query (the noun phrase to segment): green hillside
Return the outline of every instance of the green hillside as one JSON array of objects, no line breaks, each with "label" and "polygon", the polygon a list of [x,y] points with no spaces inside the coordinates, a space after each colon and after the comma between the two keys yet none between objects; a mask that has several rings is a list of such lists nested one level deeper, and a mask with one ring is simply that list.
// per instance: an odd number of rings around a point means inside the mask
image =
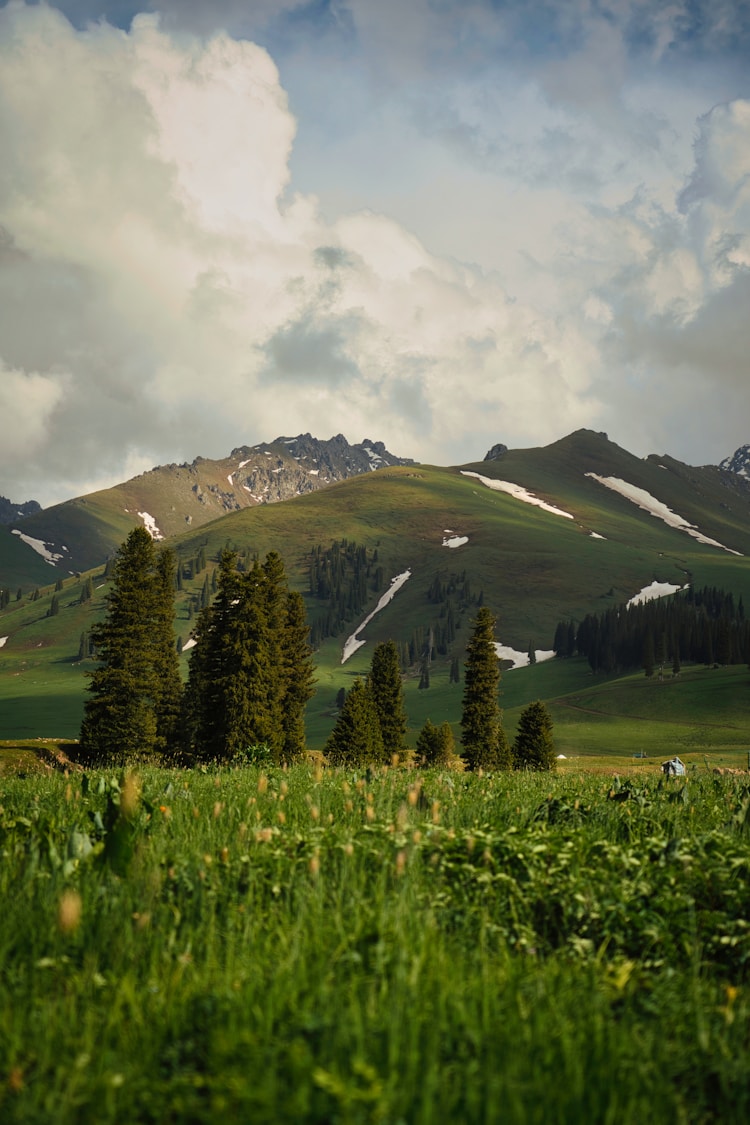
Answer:
[{"label": "green hillside", "polygon": [[[404,646],[416,635],[440,629],[449,603],[456,631],[445,652],[434,654],[428,690],[418,691],[419,668],[409,668],[406,685],[410,719],[415,732],[425,719],[459,721],[462,685],[448,683],[451,660],[461,661],[477,605],[486,604],[498,615],[498,641],[522,652],[551,649],[556,623],[620,605],[653,581],[721,587],[749,603],[750,491],[716,469],[691,469],[664,457],[639,460],[599,435],[583,431],[543,449],[511,451],[500,460],[455,468],[401,466],[380,470],[289,501],[241,510],[171,538],[185,577],[176,596],[176,635],[186,644],[221,548],[232,546],[246,561],[275,549],[283,555],[291,584],[304,594],[311,624],[325,620],[328,605],[310,593],[310,553],[346,542],[363,549],[372,563],[362,606],[339,625],[336,635],[322,640],[317,654],[317,693],[309,709],[309,745],[321,746],[334,720],[336,693],[367,669],[374,643],[391,637]],[[80,720],[90,659],[79,659],[82,637],[103,610],[106,585],[102,568],[65,579],[52,617],[53,583],[0,612],[0,689],[0,737],[75,736]],[[506,673],[503,700],[511,727],[522,703],[538,696],[552,701],[592,682],[585,661],[556,661]],[[710,546],[662,522],[587,474],[616,477],[650,493],[724,547]],[[79,533],[125,538],[128,516],[92,499],[76,507]],[[566,752],[591,743],[583,729],[611,738],[583,706],[566,703],[554,713]],[[365,644],[342,664],[343,643],[375,608],[393,578],[408,571],[411,576],[361,633]],[[573,517],[565,518],[488,487],[479,477],[516,483]],[[697,708],[697,677],[680,679],[680,708]],[[616,737],[639,751],[646,733],[634,730]],[[91,601],[80,600],[88,573],[97,576]],[[621,708],[624,715],[641,715],[642,696]],[[437,584],[458,592],[440,602],[431,596]],[[737,668],[712,674],[710,694],[722,676],[738,676]],[[48,582],[57,572],[37,556]],[[690,735],[682,730],[673,737],[683,749]],[[456,548],[443,545],[454,536],[466,541]],[[706,722],[716,727],[709,702]]]}]

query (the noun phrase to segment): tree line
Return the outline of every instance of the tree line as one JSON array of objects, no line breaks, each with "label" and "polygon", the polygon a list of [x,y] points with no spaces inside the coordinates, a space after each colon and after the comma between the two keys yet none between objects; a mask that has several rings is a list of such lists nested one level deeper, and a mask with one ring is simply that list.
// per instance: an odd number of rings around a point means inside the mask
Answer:
[{"label": "tree line", "polygon": [[561,621],[556,628],[553,646],[557,657],[577,655],[586,656],[594,672],[611,673],[643,668],[648,677],[668,666],[677,674],[683,662],[725,665],[750,662],[750,623],[746,620],[741,595],[736,603],[733,595],[715,587],[706,587],[693,591],[692,587],[669,598],[657,599],[641,604],[611,608],[598,615],[587,615],[577,628],[572,622]]}]

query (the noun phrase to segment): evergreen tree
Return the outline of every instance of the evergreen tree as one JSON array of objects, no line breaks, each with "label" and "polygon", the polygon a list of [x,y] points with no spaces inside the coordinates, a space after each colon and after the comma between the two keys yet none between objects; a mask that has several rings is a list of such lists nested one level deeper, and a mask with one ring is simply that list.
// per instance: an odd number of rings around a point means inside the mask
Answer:
[{"label": "evergreen tree", "polygon": [[438,728],[428,717],[418,736],[416,744],[416,762],[417,766],[428,768],[432,767],[445,768],[451,765],[455,757],[455,743],[452,729],[449,723],[445,722]]},{"label": "evergreen tree", "polygon": [[377,714],[386,755],[403,755],[407,750],[406,741],[407,717],[405,707],[402,677],[397,645],[392,639],[376,645],[371,662],[368,680],[369,688]]},{"label": "evergreen tree", "polygon": [[467,659],[465,665],[463,707],[461,719],[463,754],[468,769],[505,769],[511,766],[510,750],[502,726],[498,695],[500,677],[494,637],[495,619],[488,607],[482,607],[477,614],[472,635],[467,646]]},{"label": "evergreen tree", "polygon": [[333,729],[325,745],[325,754],[329,764],[359,767],[384,762],[386,757],[376,708],[366,682],[357,676],[348,692]]},{"label": "evergreen tree", "polygon": [[191,652],[183,716],[183,743],[190,758],[229,761],[253,744],[268,744],[276,761],[291,761],[305,753],[304,710],[313,692],[313,671],[304,604],[301,595],[287,591],[283,563],[277,552],[270,552],[262,566],[256,558],[250,570],[241,574],[236,553],[225,549],[219,559],[216,600],[201,611],[195,631],[196,643]]},{"label": "evergreen tree", "polygon": [[[174,654],[174,637],[166,625],[173,617],[173,592],[164,588],[162,564],[157,561],[153,540],[145,528],[135,528],[116,554],[112,567],[113,587],[107,598],[106,618],[92,628],[91,633],[100,666],[90,673],[90,698],[86,701],[80,735],[81,750],[97,758],[121,761],[170,748],[168,738],[172,686],[163,682]],[[169,649],[168,655],[163,651],[166,643]]]},{"label": "evergreen tree", "polygon": [[528,657],[529,665],[536,665],[536,652],[532,642],[530,640],[528,650]]},{"label": "evergreen tree", "polygon": [[176,568],[176,558],[172,549],[164,549],[157,555],[154,579],[156,586],[156,606],[152,637],[154,670],[156,675],[156,687],[154,695],[154,707],[157,723],[157,745],[162,750],[175,751],[178,743],[182,698],[182,684],[179,662],[179,656],[174,633],[174,592]]},{"label": "evergreen tree", "polygon": [[513,764],[515,769],[526,769],[544,771],[555,769],[554,745],[552,734],[552,720],[544,704],[539,700],[528,705],[521,714],[517,733],[513,747]]},{"label": "evergreen tree", "polygon": [[55,593],[51,600],[50,606],[48,612],[48,616],[55,616],[59,614],[60,610],[60,606],[59,597]]},{"label": "evergreen tree", "polygon": [[307,703],[314,693],[314,674],[304,600],[298,592],[292,591],[286,597],[286,619],[282,644],[282,665],[285,679],[282,700],[282,718],[283,744],[281,750],[281,761],[290,762],[304,757],[306,747],[304,717]]},{"label": "evergreen tree", "polygon": [[79,604],[84,604],[91,600],[93,596],[93,582],[91,576],[88,576],[83,585],[79,599]]}]

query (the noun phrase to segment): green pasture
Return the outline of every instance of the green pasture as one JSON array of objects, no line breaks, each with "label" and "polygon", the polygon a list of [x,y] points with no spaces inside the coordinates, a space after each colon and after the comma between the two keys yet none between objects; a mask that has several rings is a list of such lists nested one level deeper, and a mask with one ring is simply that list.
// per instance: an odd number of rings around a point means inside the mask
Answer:
[{"label": "green pasture", "polygon": [[138,776],[101,771],[0,779],[0,1118],[9,1125],[105,1125],[124,1122],[222,1125],[231,1122],[451,1125],[612,1122],[618,1125],[744,1123],[750,1114],[746,1067],[750,1022],[747,834],[750,818],[748,779],[716,776],[698,768],[685,781],[667,783],[643,773],[617,779],[580,774],[483,776],[390,769],[363,774],[299,766],[289,770],[145,771]]}]

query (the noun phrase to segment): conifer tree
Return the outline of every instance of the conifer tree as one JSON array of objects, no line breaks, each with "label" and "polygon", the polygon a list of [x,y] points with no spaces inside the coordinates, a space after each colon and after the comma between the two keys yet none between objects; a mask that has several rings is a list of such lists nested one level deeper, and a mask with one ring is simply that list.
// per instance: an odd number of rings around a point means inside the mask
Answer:
[{"label": "conifer tree", "polygon": [[373,653],[368,680],[370,692],[376,709],[386,756],[403,755],[407,749],[406,742],[407,717],[405,707],[402,677],[397,644],[392,640],[377,644]]},{"label": "conifer tree", "polygon": [[382,763],[386,757],[376,708],[366,682],[357,676],[348,692],[333,729],[325,745],[325,754],[329,764],[357,767]]},{"label": "conifer tree", "polygon": [[135,756],[145,756],[168,749],[174,702],[172,696],[174,685],[166,683],[174,653],[174,638],[171,628],[173,606],[171,585],[165,590],[163,574],[170,564],[157,560],[153,541],[146,528],[135,528],[118,551],[111,568],[113,583],[107,598],[107,615],[90,631],[100,666],[90,673],[90,698],[86,701],[80,735],[81,749],[97,758],[123,761]]},{"label": "conifer tree", "polygon": [[281,748],[281,759],[285,762],[291,762],[305,756],[305,727],[304,720],[306,704],[314,693],[314,674],[304,600],[298,592],[292,591],[286,597],[286,619],[282,647],[282,661],[285,679],[282,701],[282,718],[283,744]]},{"label": "conifer tree", "polygon": [[436,767],[444,768],[451,765],[455,757],[455,741],[450,723],[445,722],[438,728],[428,717],[418,736],[416,744],[416,764],[425,768]]},{"label": "conifer tree", "polygon": [[510,749],[502,725],[498,696],[500,676],[495,646],[495,619],[488,607],[482,607],[477,614],[471,638],[467,646],[467,659],[465,665],[463,705],[461,724],[462,732],[463,757],[469,769],[508,769],[511,765]]},{"label": "conifer tree", "polygon": [[250,570],[240,574],[236,552],[223,550],[219,562],[215,603],[201,611],[195,631],[196,644],[191,653],[183,716],[183,740],[187,754],[194,759],[230,760],[254,744],[265,743],[277,761],[291,761],[305,753],[304,710],[313,692],[313,670],[303,598],[287,589],[283,563],[277,552],[270,552],[262,566],[256,558]]},{"label": "conifer tree", "polygon": [[513,746],[513,764],[515,769],[527,769],[541,771],[553,770],[556,766],[552,733],[552,720],[544,704],[540,701],[535,701],[527,706],[520,716],[518,730]]}]

